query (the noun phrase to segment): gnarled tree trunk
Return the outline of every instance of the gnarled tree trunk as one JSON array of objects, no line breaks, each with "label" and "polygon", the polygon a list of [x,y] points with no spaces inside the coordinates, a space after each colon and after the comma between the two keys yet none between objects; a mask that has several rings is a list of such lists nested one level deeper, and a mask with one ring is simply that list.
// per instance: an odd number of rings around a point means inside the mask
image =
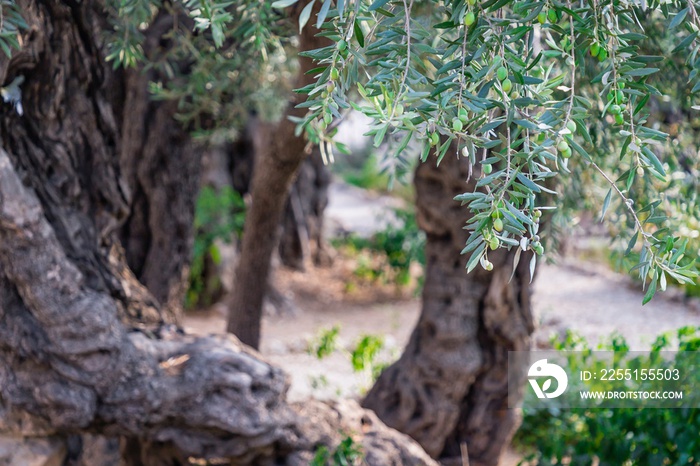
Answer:
[{"label": "gnarled tree trunk", "polygon": [[[190,252],[192,207],[198,162],[186,133],[173,121],[174,104],[146,102],[144,75],[114,71],[103,58],[104,6],[100,1],[19,0],[28,27],[22,37],[22,49],[10,61],[0,56],[0,83],[8,83],[21,74],[26,78],[22,87],[23,117],[6,105],[0,118],[0,432],[35,436],[93,434],[122,438],[125,465],[189,464],[191,458],[229,458],[232,464],[307,464],[320,445],[335,447],[345,432],[352,433],[375,464],[431,464],[421,449],[356,406],[289,405],[285,398],[288,383],[285,374],[231,336],[199,338],[187,335],[171,323],[175,316],[163,306],[178,301],[178,283]],[[146,32],[145,50],[149,54],[161,40],[164,14]]]},{"label": "gnarled tree trunk", "polygon": [[493,272],[487,272],[479,267],[467,276],[465,267],[468,256],[460,256],[468,235],[465,226],[465,209],[453,200],[454,196],[474,189],[474,181],[467,183],[467,160],[446,156],[438,167],[433,160],[418,165],[415,176],[417,216],[420,227],[427,233],[426,266],[422,313],[405,351],[397,362],[384,371],[362,404],[375,411],[384,422],[416,439],[432,457],[460,465],[464,450],[468,451],[471,465],[495,466],[502,451],[517,425],[516,411],[507,409],[507,351],[528,350],[533,326],[530,303],[529,273],[525,254],[510,283],[514,253],[501,250],[489,252],[489,260],[494,263]]}]

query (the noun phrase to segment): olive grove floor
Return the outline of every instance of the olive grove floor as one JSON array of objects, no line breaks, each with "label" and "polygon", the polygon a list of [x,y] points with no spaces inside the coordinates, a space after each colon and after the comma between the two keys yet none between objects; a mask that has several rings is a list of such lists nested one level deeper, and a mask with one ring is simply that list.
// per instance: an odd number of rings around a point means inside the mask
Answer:
[{"label": "olive grove floor", "polygon": [[[285,369],[291,378],[290,399],[349,397],[361,395],[371,384],[366,374],[353,372],[348,353],[364,334],[383,336],[385,344],[377,362],[389,362],[400,354],[419,315],[421,301],[407,293],[357,289],[347,293],[347,281],[351,277],[353,264],[339,257],[332,268],[312,269],[304,273],[279,270],[275,273],[276,286],[302,310],[296,315],[268,316],[263,323],[262,354],[272,362]],[[558,265],[548,264],[540,266],[535,284],[534,305],[539,325],[534,344],[545,348],[551,335],[570,329],[580,333],[593,345],[615,332],[621,333],[627,340],[632,350],[646,350],[658,334],[687,325],[700,325],[700,308],[697,301],[684,301],[678,292],[661,293],[649,304],[641,306],[643,291],[628,278],[591,262],[559,258]],[[361,222],[375,222],[376,218],[388,219],[391,202],[339,184],[330,191],[329,222],[335,230],[367,231],[369,227]],[[210,310],[191,313],[186,317],[185,326],[188,331],[200,334],[225,332],[225,308],[214,306]],[[306,350],[320,333],[335,326],[339,328],[338,346],[342,349],[321,360]],[[517,465],[517,456],[510,454],[504,461],[504,466]]]}]

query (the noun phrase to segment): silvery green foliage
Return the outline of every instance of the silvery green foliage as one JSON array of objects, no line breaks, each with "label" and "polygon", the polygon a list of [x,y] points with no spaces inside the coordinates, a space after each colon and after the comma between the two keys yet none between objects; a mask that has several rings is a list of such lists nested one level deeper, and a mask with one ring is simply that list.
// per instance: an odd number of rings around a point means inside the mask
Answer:
[{"label": "silvery green foliage", "polygon": [[12,55],[12,49],[20,49],[19,32],[27,27],[26,23],[23,19],[15,0],[0,0],[0,48],[9,59]]},{"label": "silvery green foliage", "polygon": [[[434,0],[282,0],[271,2],[191,0],[161,4],[153,0],[110,0],[109,11],[113,27],[108,39],[109,56],[116,66],[133,66],[141,62],[158,69],[163,77],[150,85],[154,97],[179,101],[181,119],[195,130],[229,132],[261,101],[287,102],[273,94],[292,74],[285,48],[296,27],[318,26],[334,45],[301,53],[316,60],[315,83],[297,91],[309,97],[301,106],[309,112],[298,120],[299,132],[318,145],[328,161],[341,146],[334,141],[335,121],[354,108],[373,120],[369,132],[376,146],[387,145],[392,168],[398,168],[416,145],[421,159],[439,163],[444,156],[469,158],[478,189],[456,197],[471,213],[466,227],[472,232],[462,253],[469,253],[468,270],[480,265],[490,271],[489,252],[498,248],[517,248],[515,260],[528,260],[532,271],[545,250],[539,226],[542,213],[568,202],[580,205],[588,198],[568,196],[571,186],[590,185],[602,218],[612,219],[624,237],[625,249],[638,259],[634,267],[648,290],[645,303],[671,280],[688,285],[697,280],[698,227],[680,228],[678,219],[699,217],[695,182],[698,177],[697,149],[683,164],[671,155],[668,129],[657,119],[650,118],[650,104],[662,102],[668,83],[663,72],[674,58],[687,77],[687,96],[700,92],[699,19],[694,2],[675,0],[630,1]],[[157,15],[172,15],[171,43],[157,56],[144,57],[143,40]],[[301,13],[293,31],[285,28],[287,8],[300,2]],[[661,36],[646,33],[649,27],[661,24]],[[659,53],[644,53],[654,47]]]},{"label": "silvery green foliage", "polygon": [[[689,91],[698,92],[698,34],[700,22],[692,2],[565,2],[513,0],[415,2],[410,0],[325,1],[316,21],[336,45],[304,53],[319,62],[317,83],[301,90],[309,95],[306,118],[298,122],[323,146],[330,148],[334,142],[325,129],[351,107],[373,119],[370,131],[376,146],[388,142],[390,155],[400,159],[411,141],[423,141],[422,159],[460,156],[468,158],[473,166],[481,165],[475,190],[456,197],[473,213],[466,226],[472,233],[462,253],[472,254],[466,267],[470,270],[479,265],[490,271],[489,250],[517,247],[516,262],[526,255],[532,271],[544,250],[538,233],[542,211],[557,207],[558,187],[563,188],[574,167],[581,167],[608,192],[600,202],[603,219],[611,205],[620,206],[630,220],[627,250],[636,252],[639,260],[635,268],[648,287],[645,303],[671,279],[683,284],[692,284],[697,277],[696,252],[686,250],[690,237],[676,234],[660,200],[650,199],[643,205],[635,205],[635,195],[641,184],[658,194],[669,183],[668,160],[663,160],[668,136],[657,123],[649,124],[648,103],[663,96],[654,84],[665,57],[640,54],[650,40],[642,25],[652,20],[666,23],[669,46],[664,55],[683,53],[689,73]],[[608,149],[620,152],[613,160],[600,157],[590,130],[600,124],[622,143]],[[359,104],[348,99],[350,89],[357,89],[362,98]],[[692,260],[683,260],[688,251]]]}]

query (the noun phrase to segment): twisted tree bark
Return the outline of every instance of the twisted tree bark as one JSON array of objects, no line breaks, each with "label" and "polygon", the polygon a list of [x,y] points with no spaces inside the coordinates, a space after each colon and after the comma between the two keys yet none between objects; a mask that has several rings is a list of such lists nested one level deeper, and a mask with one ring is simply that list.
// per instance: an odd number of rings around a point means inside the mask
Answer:
[{"label": "twisted tree bark", "polygon": [[[104,59],[102,34],[106,27],[101,1],[19,0],[28,28],[22,35],[22,49],[10,60],[0,57],[0,83],[8,83],[21,74],[26,79],[22,89],[23,116],[7,105],[0,116],[0,432],[28,435],[73,435],[85,433],[123,438],[123,461],[128,465],[188,464],[199,458],[226,458],[234,465],[308,464],[319,445],[334,448],[344,435],[352,435],[375,464],[432,464],[419,447],[352,404],[330,406],[319,404],[291,405],[286,402],[287,377],[233,337],[194,338],[171,324],[176,315],[166,307],[177,299],[178,281],[186,267],[191,237],[192,200],[197,179],[197,156],[186,133],[175,124],[173,103],[147,103],[144,88],[147,78],[137,73],[114,71]],[[162,46],[158,20],[146,33],[145,51]]]},{"label": "twisted tree bark", "polygon": [[492,273],[478,267],[467,276],[465,269],[468,256],[459,255],[468,236],[465,226],[465,210],[453,199],[455,195],[474,190],[474,180],[467,184],[467,160],[446,156],[438,167],[432,160],[418,165],[415,176],[417,214],[419,225],[427,234],[426,266],[422,313],[405,351],[397,362],[384,371],[363,402],[363,406],[374,410],[385,423],[417,440],[431,456],[447,464],[461,464],[465,443],[471,465],[495,466],[518,422],[515,411],[507,409],[507,351],[526,351],[534,328],[530,304],[528,260],[522,260],[509,283],[514,254],[501,249],[489,253],[489,260],[495,264]]}]

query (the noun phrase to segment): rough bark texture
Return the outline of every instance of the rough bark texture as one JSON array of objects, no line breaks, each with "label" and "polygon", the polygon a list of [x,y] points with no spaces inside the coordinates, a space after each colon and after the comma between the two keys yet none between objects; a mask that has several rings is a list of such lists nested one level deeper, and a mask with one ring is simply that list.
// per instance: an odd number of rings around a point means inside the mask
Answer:
[{"label": "rough bark texture", "polygon": [[[306,141],[294,134],[296,125],[287,118],[291,115],[303,117],[304,109],[294,109],[298,101],[291,101],[280,123],[270,124],[259,122],[253,129],[255,158],[251,188],[252,204],[247,213],[240,258],[233,292],[229,301],[228,331],[238,336],[242,342],[255,348],[259,347],[263,304],[270,268],[272,254],[279,237],[279,228],[289,190],[304,159],[308,155],[305,151]],[[310,26],[306,26],[299,38],[299,50],[311,50],[327,44],[329,39],[315,37],[317,30]],[[314,81],[314,77],[305,73],[314,67],[313,60],[300,56],[300,71],[295,87],[299,89]]]},{"label": "rough bark texture", "polygon": [[176,319],[181,315],[191,250],[193,217],[193,206],[198,186],[201,148],[197,147],[179,125],[173,123],[172,116],[176,110],[176,102],[156,103],[150,99],[147,90],[148,81],[155,78],[154,73],[139,70],[128,72],[120,156],[120,166],[123,179],[131,193],[130,211],[120,231],[120,238],[124,248],[128,264],[139,280],[162,305],[165,310]]},{"label": "rough bark texture", "polygon": [[458,194],[473,190],[473,182],[468,184],[466,160],[446,156],[438,168],[432,160],[418,166],[415,178],[418,222],[427,235],[426,256],[427,263],[421,316],[401,359],[384,371],[363,402],[364,406],[374,410],[384,422],[416,439],[431,456],[447,463],[461,464],[462,443],[466,444],[471,465],[494,466],[518,422],[515,410],[507,410],[507,351],[528,350],[533,326],[530,304],[529,274],[527,265],[529,254],[524,255],[512,281],[508,282],[512,269],[513,255],[503,250],[488,253],[494,265],[494,272],[487,272],[479,267],[467,276],[465,267],[468,256],[459,255],[469,234],[465,229],[465,209],[451,199]]},{"label": "rough bark texture", "polygon": [[[127,465],[189,464],[191,458],[229,458],[232,464],[307,464],[318,445],[335,446],[345,431],[366,448],[368,458],[385,450],[393,453],[383,464],[430,464],[418,446],[375,420],[364,426],[360,421],[369,414],[349,405],[346,412],[324,405],[292,406],[286,403],[287,376],[231,336],[202,338],[186,335],[170,322],[174,315],[161,305],[177,300],[177,285],[189,248],[193,190],[196,185],[197,163],[187,138],[172,119],[173,106],[145,103],[142,75],[116,72],[103,60],[104,4],[89,1],[19,0],[19,5],[30,28],[22,36],[23,49],[10,60],[0,57],[0,83],[8,83],[20,74],[27,78],[22,88],[24,116],[5,106],[0,121],[0,433],[30,436],[73,436],[86,433],[122,439],[123,459]],[[159,45],[159,20],[145,34]],[[134,274],[126,262],[129,254],[139,274]],[[315,419],[303,412],[316,406]],[[172,163],[176,164],[192,173],[180,173]],[[101,464],[84,458],[82,464]]]}]

